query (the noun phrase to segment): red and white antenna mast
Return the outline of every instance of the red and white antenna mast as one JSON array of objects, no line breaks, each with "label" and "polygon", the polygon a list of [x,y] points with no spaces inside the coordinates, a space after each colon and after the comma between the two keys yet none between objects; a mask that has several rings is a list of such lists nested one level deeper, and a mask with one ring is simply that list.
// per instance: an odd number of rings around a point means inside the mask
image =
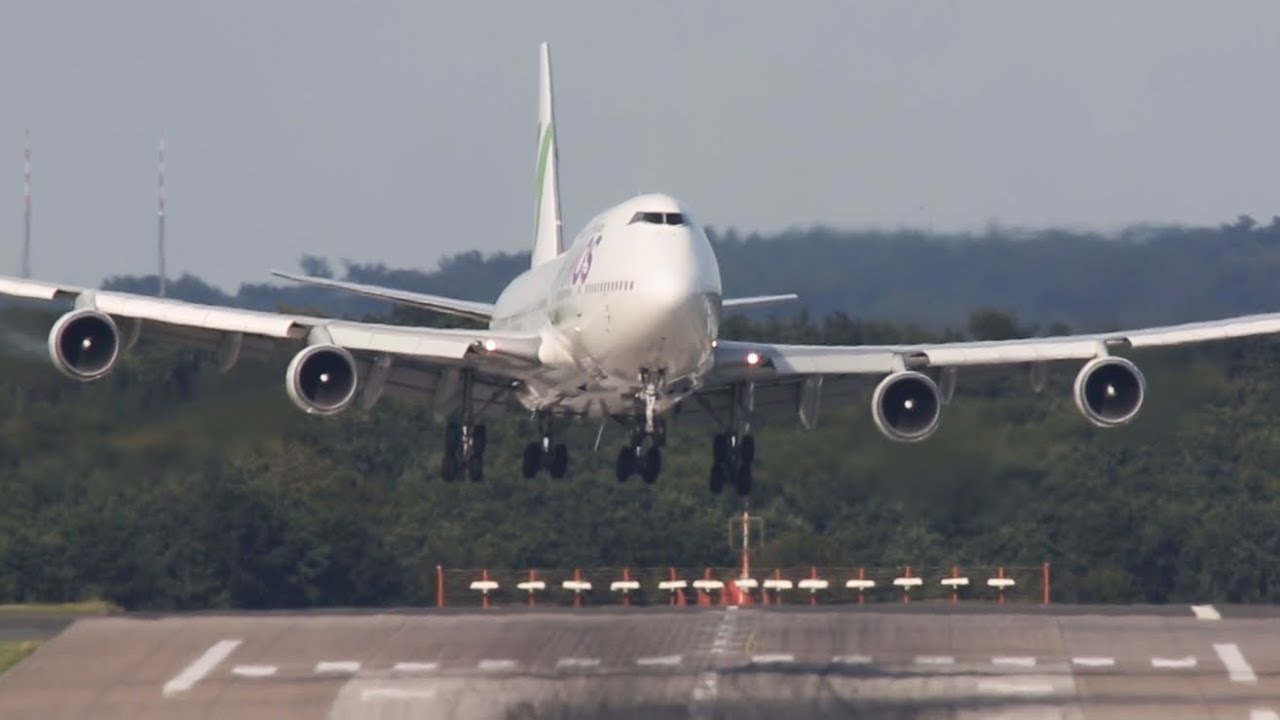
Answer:
[{"label": "red and white antenna mast", "polygon": [[162,130],[158,143],[158,192],[157,197],[158,203],[157,228],[158,268],[158,293],[160,297],[165,297],[167,280],[166,269],[166,244],[165,235],[166,213],[166,191],[165,182],[166,160],[166,142],[165,135]]},{"label": "red and white antenna mast", "polygon": [[31,157],[31,140],[30,129],[25,131],[24,148],[24,230],[21,260],[21,277],[29,278],[31,274],[30,258],[31,248],[32,216],[32,180]]}]

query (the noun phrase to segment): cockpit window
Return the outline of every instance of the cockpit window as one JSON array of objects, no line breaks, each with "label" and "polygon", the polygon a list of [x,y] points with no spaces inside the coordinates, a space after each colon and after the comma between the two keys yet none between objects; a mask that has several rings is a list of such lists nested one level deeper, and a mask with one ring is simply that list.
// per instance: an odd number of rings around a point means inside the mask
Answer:
[{"label": "cockpit window", "polygon": [[654,224],[677,225],[686,225],[686,217],[681,213],[665,213],[640,211],[634,215],[628,224],[643,223]]}]

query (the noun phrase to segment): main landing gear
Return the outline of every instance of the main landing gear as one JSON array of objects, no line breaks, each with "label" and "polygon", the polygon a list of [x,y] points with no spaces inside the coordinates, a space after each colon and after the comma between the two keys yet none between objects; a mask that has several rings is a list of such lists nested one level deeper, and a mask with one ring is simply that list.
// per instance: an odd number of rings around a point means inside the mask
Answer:
[{"label": "main landing gear", "polygon": [[451,482],[458,478],[462,472],[473,482],[483,481],[484,457],[487,441],[486,427],[482,425],[475,425],[468,423],[450,423],[446,426],[444,448],[441,469],[441,476],[444,481]]},{"label": "main landing gear", "polygon": [[755,440],[752,434],[721,433],[714,436],[712,447],[713,461],[709,481],[709,489],[714,494],[719,494],[726,485],[733,484],[739,496],[747,496],[751,493],[753,478],[753,465],[755,457]]},{"label": "main landing gear", "polygon": [[536,476],[544,468],[553,479],[562,479],[567,473],[569,458],[567,447],[564,443],[554,443],[550,418],[543,416],[539,418],[541,439],[528,444],[523,452],[522,472],[523,478],[530,479]]}]

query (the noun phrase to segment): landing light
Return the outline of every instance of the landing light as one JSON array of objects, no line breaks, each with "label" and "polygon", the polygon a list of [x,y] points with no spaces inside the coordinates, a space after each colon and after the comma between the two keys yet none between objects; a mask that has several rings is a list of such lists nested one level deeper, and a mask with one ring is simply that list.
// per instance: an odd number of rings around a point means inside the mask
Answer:
[{"label": "landing light", "polygon": [[486,339],[483,344],[485,350],[489,352],[494,352],[497,348],[497,342],[493,339]]},{"label": "landing light", "polygon": [[760,355],[756,352],[752,351],[747,354],[746,358],[747,364],[751,366],[755,366],[759,364],[760,360]]}]

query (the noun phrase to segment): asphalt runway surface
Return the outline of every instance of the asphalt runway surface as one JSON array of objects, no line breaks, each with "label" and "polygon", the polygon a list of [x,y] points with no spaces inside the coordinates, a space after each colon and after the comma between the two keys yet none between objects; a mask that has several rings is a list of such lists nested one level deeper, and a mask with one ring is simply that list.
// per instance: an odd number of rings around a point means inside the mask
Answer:
[{"label": "asphalt runway surface", "polygon": [[1280,709],[1280,611],[1274,608],[1100,607],[1011,608],[914,604],[910,606],[633,609],[253,613],[99,617],[76,621],[0,681],[0,719],[77,718],[383,719],[410,718],[1214,718],[1278,720]]}]

